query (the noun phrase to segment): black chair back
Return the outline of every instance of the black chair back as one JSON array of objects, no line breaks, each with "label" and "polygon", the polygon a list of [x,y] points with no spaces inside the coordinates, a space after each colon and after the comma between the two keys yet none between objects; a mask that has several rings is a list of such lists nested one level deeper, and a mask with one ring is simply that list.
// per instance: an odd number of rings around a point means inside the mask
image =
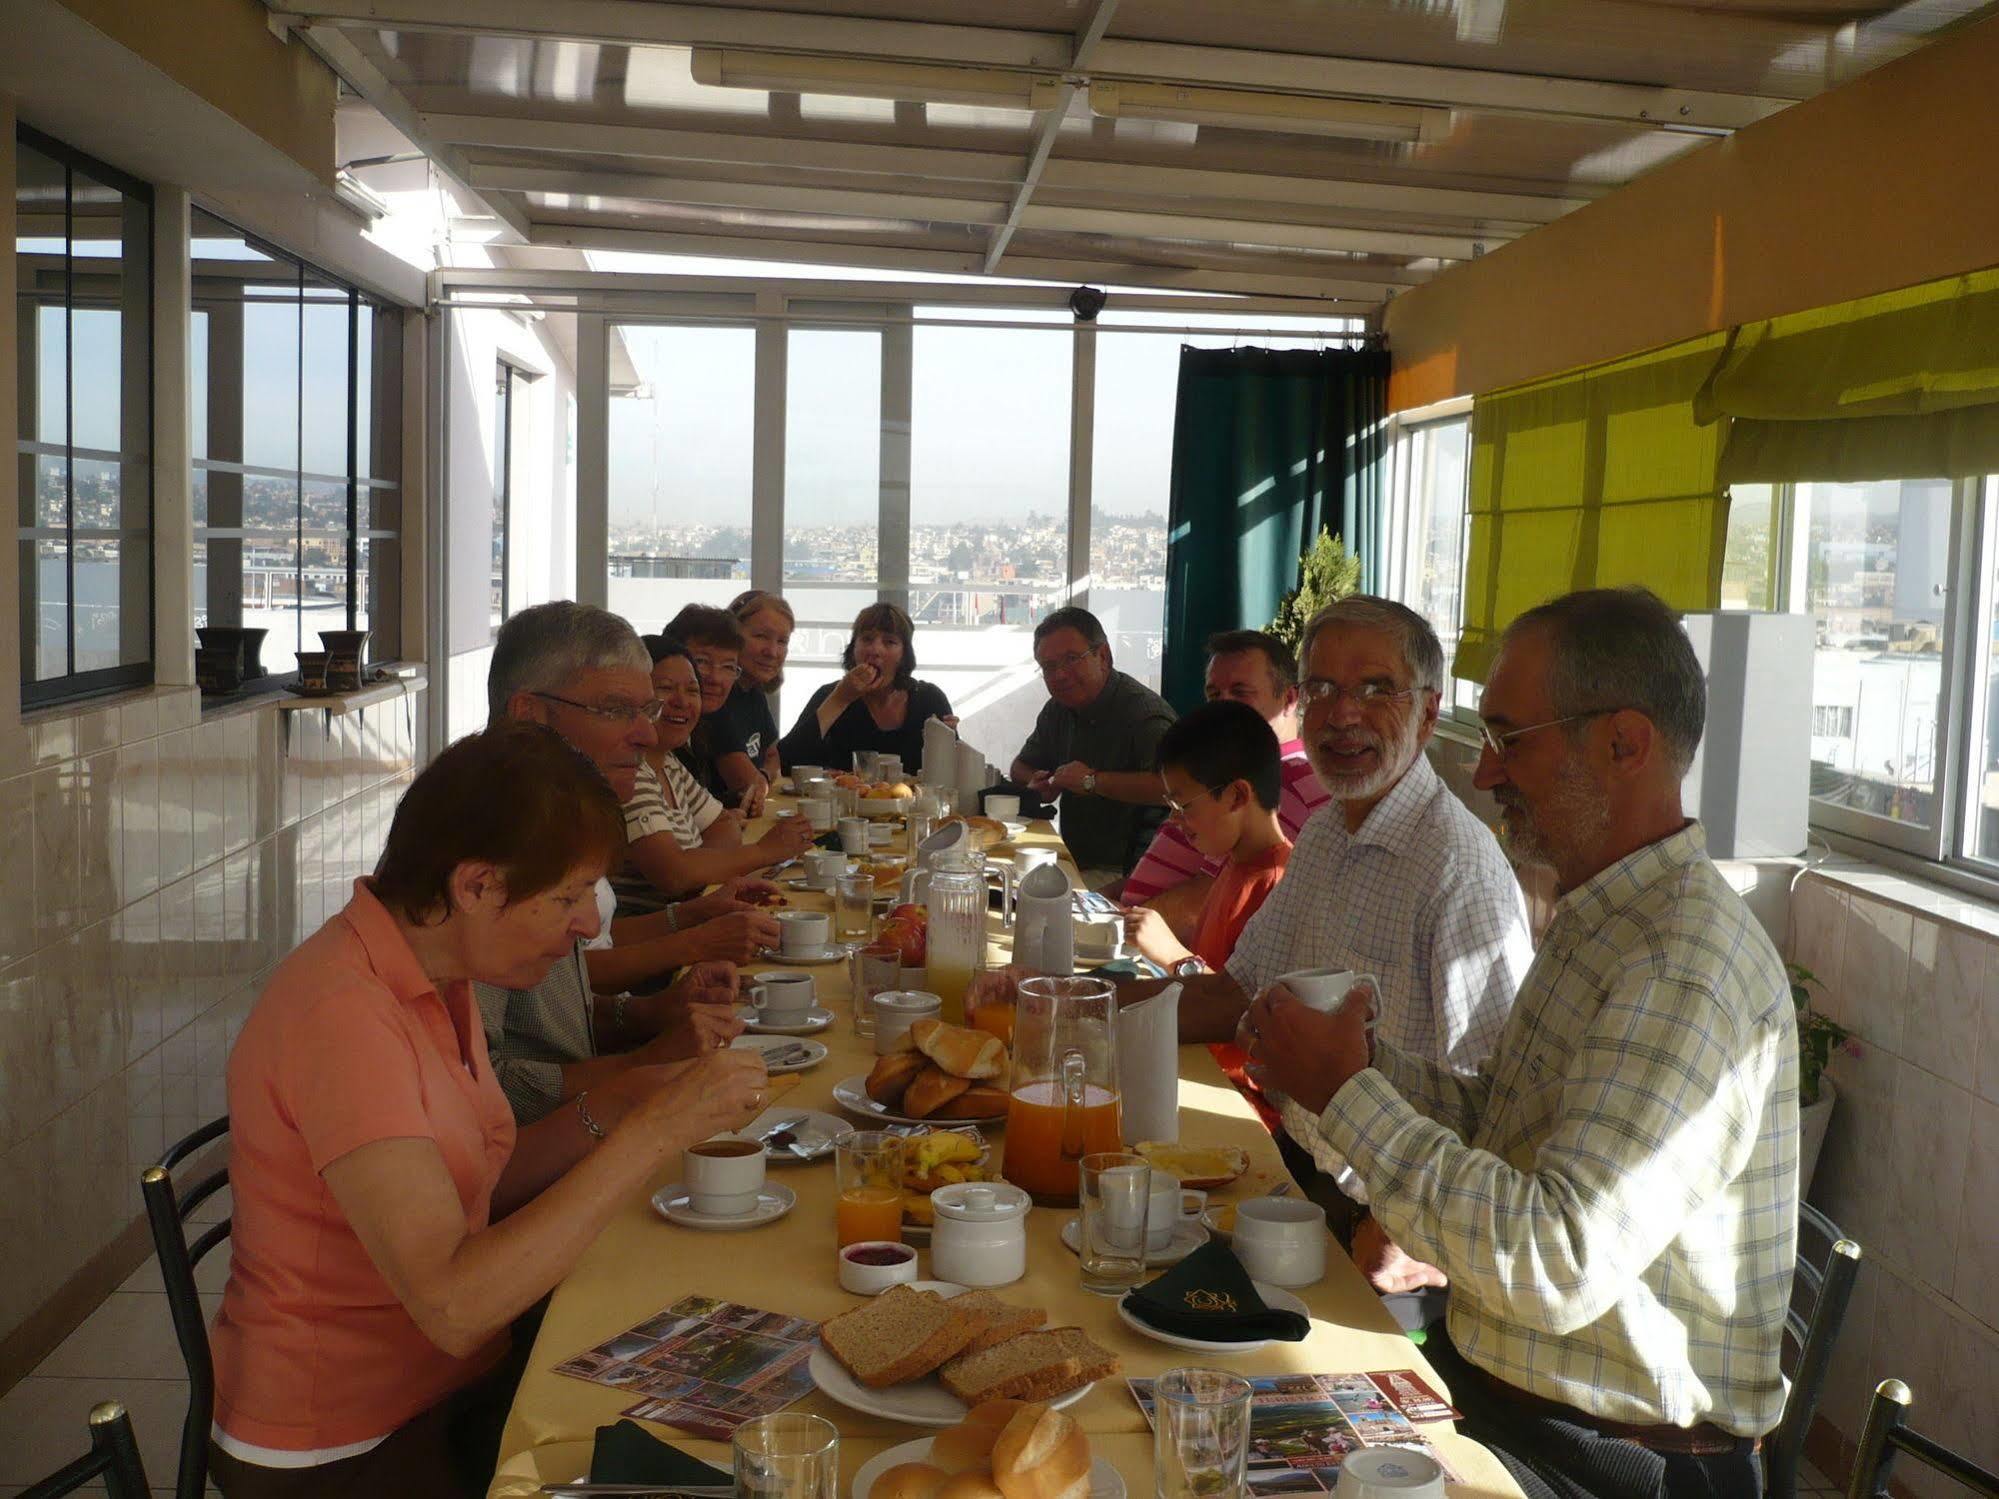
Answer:
[{"label": "black chair back", "polygon": [[52,1499],[78,1491],[102,1478],[108,1499],[150,1499],[146,1476],[125,1406],[114,1400],[95,1405],[89,1415],[91,1451],[22,1491],[19,1499]]},{"label": "black chair back", "polygon": [[1849,1499],[1886,1499],[1893,1463],[1898,1453],[1904,1453],[1987,1499],[1999,1499],[1999,1476],[1905,1426],[1913,1397],[1905,1382],[1892,1378],[1879,1383],[1871,1401],[1848,1490]]},{"label": "black chair back", "polygon": [[175,1487],[177,1499],[201,1499],[206,1489],[208,1449],[214,1397],[213,1372],[206,1325],[194,1277],[194,1267],[229,1236],[232,1221],[226,1218],[209,1226],[190,1243],[186,1235],[186,1215],[229,1182],[226,1165],[178,1192],[171,1174],[174,1167],[228,1132],[229,1120],[226,1115],[199,1128],[170,1147],[158,1163],[142,1174],[142,1189],[175,1332],[188,1374],[189,1400],[183,1428]]},{"label": "black chair back", "polygon": [[1862,1256],[1861,1246],[1845,1237],[1835,1223],[1807,1203],[1800,1201],[1798,1249],[1791,1302],[1786,1317],[1783,1345],[1784,1361],[1791,1383],[1780,1422],[1764,1444],[1767,1499],[1795,1499],[1804,1442],[1820,1400],[1830,1359],[1854,1286]]}]

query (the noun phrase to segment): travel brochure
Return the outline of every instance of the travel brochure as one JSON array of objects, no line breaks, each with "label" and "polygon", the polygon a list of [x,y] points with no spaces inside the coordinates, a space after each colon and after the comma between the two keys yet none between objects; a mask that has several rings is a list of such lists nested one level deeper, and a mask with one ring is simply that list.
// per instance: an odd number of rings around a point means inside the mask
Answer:
[{"label": "travel brochure", "polygon": [[643,1396],[620,1414],[675,1427],[692,1435],[726,1441],[744,1421],[781,1410],[815,1388],[806,1364],[819,1326],[814,1321],[697,1295],[687,1296],[625,1332],[556,1366],[555,1372]]},{"label": "travel brochure", "polygon": [[[1416,1428],[1414,1422],[1457,1419],[1458,1415],[1414,1370],[1371,1373],[1246,1376],[1253,1390],[1246,1488],[1252,1496],[1272,1496],[1333,1491],[1347,1454],[1368,1447],[1397,1446],[1421,1450],[1439,1462],[1452,1480],[1460,1477]],[[1128,1379],[1130,1391],[1150,1423],[1154,1417],[1153,1379]]]}]

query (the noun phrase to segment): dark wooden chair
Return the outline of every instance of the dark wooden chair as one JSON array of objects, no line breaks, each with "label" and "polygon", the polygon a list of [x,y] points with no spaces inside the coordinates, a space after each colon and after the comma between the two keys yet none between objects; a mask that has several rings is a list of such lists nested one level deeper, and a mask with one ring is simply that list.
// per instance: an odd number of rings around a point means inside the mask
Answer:
[{"label": "dark wooden chair", "polygon": [[1795,1499],[1804,1443],[1822,1393],[1832,1351],[1840,1331],[1862,1259],[1861,1246],[1846,1237],[1830,1219],[1803,1201],[1799,1205],[1799,1239],[1792,1298],[1786,1317],[1783,1344],[1783,1364],[1791,1383],[1780,1422],[1764,1445],[1767,1499]]},{"label": "dark wooden chair", "polygon": [[99,1402],[89,1413],[90,1452],[21,1491],[21,1499],[52,1499],[77,1492],[101,1479],[109,1499],[150,1499],[148,1483],[127,1412],[120,1401]]},{"label": "dark wooden chair", "polygon": [[1865,1421],[1847,1499],[1885,1499],[1896,1455],[1906,1454],[1987,1499],[1999,1499],[1999,1476],[1904,1425],[1914,1398],[1906,1384],[1891,1377],[1877,1386]]},{"label": "dark wooden chair", "polygon": [[213,1371],[206,1324],[194,1278],[194,1267],[230,1235],[231,1219],[211,1224],[190,1243],[187,1237],[187,1215],[229,1182],[226,1164],[179,1191],[171,1174],[174,1168],[229,1131],[227,1115],[204,1125],[170,1147],[156,1165],[142,1173],[142,1189],[175,1332],[188,1374],[189,1400],[183,1426],[175,1487],[176,1499],[202,1499],[206,1488],[209,1438],[214,1400]]}]

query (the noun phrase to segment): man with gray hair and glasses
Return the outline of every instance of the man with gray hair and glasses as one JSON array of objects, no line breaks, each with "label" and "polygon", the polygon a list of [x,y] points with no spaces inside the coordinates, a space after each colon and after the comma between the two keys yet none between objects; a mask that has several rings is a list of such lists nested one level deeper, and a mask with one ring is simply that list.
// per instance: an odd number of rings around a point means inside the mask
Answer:
[{"label": "man with gray hair and glasses", "polygon": [[[762,889],[762,881],[736,880],[656,915],[613,921],[615,899],[607,880],[597,885],[598,934],[553,968],[535,989],[508,991],[475,984],[494,1070],[520,1123],[533,1123],[563,1101],[629,1067],[682,1059],[730,1041],[743,1027],[734,1014],[736,971],[730,960],[777,941],[776,922],[738,897]],[[489,668],[488,699],[491,720],[523,719],[548,725],[595,764],[621,802],[632,799],[643,750],[655,743],[660,705],[651,685],[649,654],[628,621],[592,606],[559,600],[519,611],[502,625]],[[648,994],[629,992],[682,965],[688,965],[673,984]]]},{"label": "man with gray hair and glasses", "polygon": [[1795,1267],[1798,1047],[1785,969],[1769,938],[1707,856],[1701,826],[1684,815],[1680,786],[1704,728],[1706,684],[1675,613],[1642,588],[1572,593],[1525,614],[1508,628],[1481,701],[1485,743],[1476,780],[1498,800],[1513,850],[1554,870],[1561,899],[1494,1054],[1473,1078],[1459,1076],[1366,1029],[1367,1003],[1357,991],[1333,1014],[1309,1010],[1280,986],[1259,997],[1246,1020],[1257,1054],[1325,1145],[1353,1164],[1392,1240],[1449,1275],[1449,1315],[1431,1327],[1425,1348],[1465,1415],[1464,1432],[1497,1452],[1529,1495],[1758,1494],[1763,1482],[1757,1440],[1777,1425],[1786,1395],[1778,1360]]}]

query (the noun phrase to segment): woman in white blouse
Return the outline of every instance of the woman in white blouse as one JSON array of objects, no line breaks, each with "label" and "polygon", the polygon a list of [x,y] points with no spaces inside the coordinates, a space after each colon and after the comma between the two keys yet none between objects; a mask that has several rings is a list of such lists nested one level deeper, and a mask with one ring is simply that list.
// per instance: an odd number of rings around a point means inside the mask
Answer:
[{"label": "woman in white blouse", "polygon": [[629,862],[663,897],[692,892],[794,858],[812,839],[812,831],[803,818],[780,819],[756,841],[744,843],[740,816],[729,814],[673,753],[688,741],[701,717],[701,686],[688,649],[668,636],[649,636],[644,639],[654,661],[653,686],[662,704],[655,746],[645,752],[633,797],[625,804]]}]

